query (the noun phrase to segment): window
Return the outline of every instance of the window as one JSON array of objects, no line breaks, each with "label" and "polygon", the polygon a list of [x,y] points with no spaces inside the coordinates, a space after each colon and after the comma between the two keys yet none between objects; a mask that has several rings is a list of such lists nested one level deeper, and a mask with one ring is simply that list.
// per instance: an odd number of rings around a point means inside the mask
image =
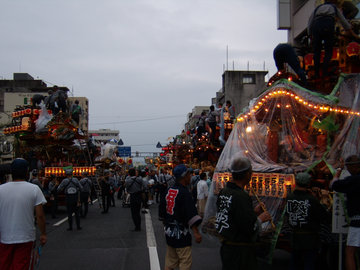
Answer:
[{"label": "window", "polygon": [[243,75],[243,81],[242,79],[243,84],[255,84],[255,75],[253,74],[245,74],[247,75]]}]

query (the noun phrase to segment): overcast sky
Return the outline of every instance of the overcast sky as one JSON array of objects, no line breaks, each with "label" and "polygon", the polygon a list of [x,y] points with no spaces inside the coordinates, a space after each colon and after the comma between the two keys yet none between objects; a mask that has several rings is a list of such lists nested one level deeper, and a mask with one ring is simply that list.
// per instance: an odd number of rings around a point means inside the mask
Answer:
[{"label": "overcast sky", "polygon": [[14,72],[27,72],[35,78],[42,79],[50,86],[54,84],[73,89],[75,96],[85,96],[89,99],[90,109],[90,129],[108,128],[120,130],[120,136],[126,145],[133,145],[133,150],[144,151],[158,151],[155,147],[157,142],[166,143],[168,138],[180,133],[184,126],[187,114],[196,105],[209,106],[212,98],[221,87],[223,68],[226,63],[226,47],[229,47],[229,69],[233,68],[233,61],[236,70],[246,70],[248,61],[250,70],[263,70],[265,61],[265,68],[272,75],[276,72],[272,57],[272,50],[278,43],[287,41],[287,31],[277,30],[277,0],[106,0],[102,1],[86,0],[4,0],[1,5],[0,14],[0,55],[0,78],[11,79]]}]

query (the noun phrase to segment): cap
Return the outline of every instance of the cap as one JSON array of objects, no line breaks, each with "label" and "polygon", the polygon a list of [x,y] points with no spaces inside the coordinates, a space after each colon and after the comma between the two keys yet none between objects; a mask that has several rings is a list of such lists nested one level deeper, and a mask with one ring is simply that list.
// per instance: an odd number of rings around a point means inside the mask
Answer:
[{"label": "cap", "polygon": [[27,171],[29,166],[29,162],[22,158],[16,158],[11,164],[11,172],[17,171],[19,172],[23,171]]},{"label": "cap", "polygon": [[302,186],[308,186],[310,183],[311,179],[311,175],[307,173],[303,172],[304,173],[298,173],[295,178],[295,181],[297,185]]},{"label": "cap", "polygon": [[189,170],[184,164],[179,164],[181,165],[177,165],[173,170],[173,174],[176,178],[177,179],[183,178]]}]

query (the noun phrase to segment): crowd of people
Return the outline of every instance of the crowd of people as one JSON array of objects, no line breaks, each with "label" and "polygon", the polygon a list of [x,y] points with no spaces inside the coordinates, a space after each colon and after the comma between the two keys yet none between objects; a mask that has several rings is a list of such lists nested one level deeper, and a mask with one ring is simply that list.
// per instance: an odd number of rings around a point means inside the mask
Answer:
[{"label": "crowd of people", "polygon": [[[37,178],[37,171],[33,171],[28,179],[29,164],[26,160],[18,158],[11,165],[12,181],[0,185],[0,255],[0,269],[10,269],[5,267],[22,261],[25,267],[29,265],[35,240],[34,217],[41,233],[40,242],[43,246],[46,242],[45,216],[43,205],[50,201],[52,217],[56,217],[58,196],[64,192],[68,218],[68,231],[73,230],[73,213],[75,217],[76,230],[81,230],[81,218],[86,218],[88,211],[88,205],[94,198],[94,187],[98,184],[102,200],[102,213],[107,214],[110,207],[114,207],[117,199],[129,204],[134,227],[131,231],[141,232],[141,213],[147,213],[151,204],[159,206],[159,220],[163,222],[167,247],[165,263],[165,269],[190,269],[192,264],[191,235],[195,238],[195,242],[201,243],[202,237],[200,230],[212,180],[213,170],[206,171],[206,167],[199,169],[181,164],[172,169],[166,167],[159,170],[129,168],[128,172],[106,169],[96,177],[91,177],[84,171],[80,179],[74,178],[72,169],[67,169],[65,178],[61,180],[51,175],[47,186],[43,186]],[[257,242],[263,223],[271,220],[271,216],[261,203],[254,206],[250,197],[244,189],[251,179],[252,167],[249,159],[235,155],[230,165],[232,178],[220,192],[217,197],[216,229],[221,239],[221,247],[220,252],[223,269],[256,269],[257,262],[256,253]],[[327,210],[308,190],[311,180],[311,175],[303,171],[295,176],[296,188],[286,199],[286,218],[292,230],[291,243],[292,251],[291,269],[316,269],[320,244],[319,229],[321,223],[330,222],[331,218]],[[350,156],[344,163],[351,175],[343,180],[339,181],[341,167],[330,184],[330,189],[348,194],[347,206],[350,223],[346,252],[346,265],[349,270],[355,269],[355,255],[360,245],[359,168],[360,160],[359,156]]]},{"label": "crowd of people", "polygon": [[[227,100],[224,107],[220,101],[215,108],[214,104],[209,107],[209,111],[203,111],[200,116],[198,120],[194,129],[190,131],[190,133],[192,140],[193,146],[196,146],[197,142],[199,138],[204,135],[208,136],[211,144],[216,146],[220,145],[224,145],[226,141],[224,133],[224,123],[232,123],[235,118],[235,108],[232,104],[230,100]],[[217,129],[219,130],[218,135],[217,134]]]}]

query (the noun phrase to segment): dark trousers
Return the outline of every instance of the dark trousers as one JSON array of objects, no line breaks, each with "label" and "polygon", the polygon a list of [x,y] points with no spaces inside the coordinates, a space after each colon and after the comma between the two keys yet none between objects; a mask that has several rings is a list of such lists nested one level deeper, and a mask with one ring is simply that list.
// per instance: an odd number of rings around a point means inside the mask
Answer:
[{"label": "dark trousers", "polygon": [[298,75],[302,82],[306,83],[306,77],[305,73],[301,68],[300,63],[296,54],[292,46],[288,44],[279,44],[274,50],[273,55],[277,68],[279,71],[284,69],[284,64],[287,63],[295,72]]},{"label": "dark trousers", "polygon": [[208,122],[208,124],[211,130],[210,138],[210,142],[213,143],[214,143],[215,139],[216,129],[217,123],[215,122]]},{"label": "dark trousers", "polygon": [[51,201],[51,215],[53,219],[54,217],[55,219],[57,210],[58,204],[58,200],[57,195],[51,195],[54,197],[50,199]]},{"label": "dark trousers", "polygon": [[130,203],[131,215],[135,226],[135,230],[140,230],[141,226],[141,217],[140,213],[142,200],[142,197],[140,192],[136,193],[130,194]]},{"label": "dark trousers", "polygon": [[80,228],[80,219],[78,203],[78,195],[76,194],[72,195],[66,195],[66,205],[68,217],[69,228],[73,229],[72,228],[72,214],[75,213],[75,216],[77,228]]},{"label": "dark trousers", "polygon": [[147,203],[148,201],[149,196],[149,192],[143,192],[142,197],[142,208],[148,209],[149,207]]},{"label": "dark trousers", "polygon": [[111,201],[110,194],[103,194],[102,197],[103,212],[107,213],[108,212]]},{"label": "dark trousers", "polygon": [[118,191],[117,196],[118,199],[121,200],[124,192],[124,188],[125,187],[121,186]]},{"label": "dark trousers", "polygon": [[223,244],[221,247],[220,252],[222,264],[222,270],[256,270],[257,266],[256,251],[254,247],[248,246],[241,246],[229,245]]},{"label": "dark trousers", "polygon": [[111,206],[115,206],[114,192],[115,191],[111,192],[109,196],[110,198],[110,200]]},{"label": "dark trousers", "polygon": [[88,212],[88,206],[89,192],[82,192],[81,195],[80,200],[81,198],[81,205],[80,214],[82,217],[86,217]]},{"label": "dark trousers", "polygon": [[162,185],[161,184],[159,188],[160,198],[158,212],[159,219],[164,219],[166,214],[166,198],[167,190],[166,186]]},{"label": "dark trousers", "polygon": [[325,53],[323,63],[323,76],[327,76],[328,72],[328,66],[331,60],[334,42],[335,26],[335,22],[333,18],[329,17],[324,17],[316,19],[313,24],[312,30],[313,36],[314,63],[315,72],[316,76],[319,76],[320,65],[320,61],[322,45],[322,41],[324,41],[324,49]]}]

